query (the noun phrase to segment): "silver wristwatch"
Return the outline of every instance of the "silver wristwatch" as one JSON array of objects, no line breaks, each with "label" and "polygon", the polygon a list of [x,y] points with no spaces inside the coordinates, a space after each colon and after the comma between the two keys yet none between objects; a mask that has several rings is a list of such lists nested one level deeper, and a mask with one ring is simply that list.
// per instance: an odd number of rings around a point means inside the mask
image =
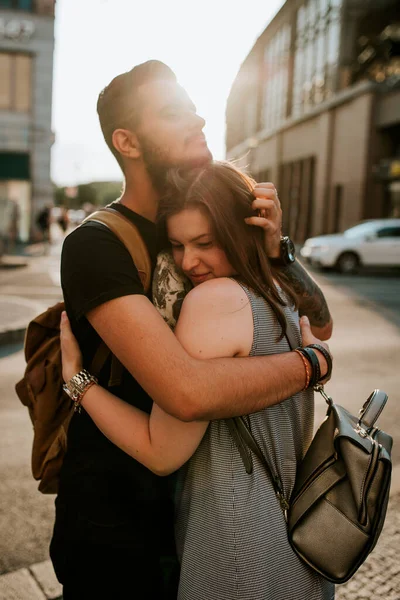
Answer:
[{"label": "silver wristwatch", "polygon": [[80,372],[75,375],[67,382],[63,385],[63,389],[70,397],[74,403],[74,410],[80,412],[81,412],[81,406],[80,404],[83,396],[86,392],[93,384],[97,384],[98,382],[97,378],[91,375],[86,369],[82,369]]}]

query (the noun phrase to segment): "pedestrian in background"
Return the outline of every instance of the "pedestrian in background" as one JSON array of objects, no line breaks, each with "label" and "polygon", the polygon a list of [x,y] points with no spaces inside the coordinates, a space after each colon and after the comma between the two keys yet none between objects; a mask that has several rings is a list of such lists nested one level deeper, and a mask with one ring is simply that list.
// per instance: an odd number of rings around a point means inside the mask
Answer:
[{"label": "pedestrian in background", "polygon": [[42,239],[44,247],[44,254],[48,253],[51,242],[51,210],[52,206],[50,204],[46,204],[40,211],[37,216],[36,223],[42,235]]},{"label": "pedestrian in background", "polygon": [[7,203],[5,219],[7,226],[7,231],[5,236],[6,246],[6,252],[10,254],[15,252],[18,240],[20,223],[21,214],[20,213],[20,208],[16,200],[11,200]]},{"label": "pedestrian in background", "polygon": [[67,210],[65,207],[61,207],[59,219],[58,217],[58,223],[64,235],[67,231],[69,224],[69,219]]}]

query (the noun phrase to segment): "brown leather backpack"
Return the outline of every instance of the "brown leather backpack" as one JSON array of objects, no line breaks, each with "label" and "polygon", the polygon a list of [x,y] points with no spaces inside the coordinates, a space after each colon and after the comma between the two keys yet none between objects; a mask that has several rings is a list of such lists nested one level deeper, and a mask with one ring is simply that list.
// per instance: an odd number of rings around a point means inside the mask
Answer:
[{"label": "brown leather backpack", "polygon": [[[58,493],[58,479],[66,449],[68,426],[73,413],[73,403],[63,390],[59,325],[64,303],[60,302],[39,315],[29,323],[25,336],[24,349],[26,364],[24,376],[15,386],[16,392],[20,400],[28,409],[33,428],[33,440],[31,466],[34,479],[40,482],[38,488],[40,492],[47,494]],[[149,292],[151,277],[151,261],[146,247],[138,230],[132,222],[114,209],[107,207],[92,214],[83,222],[94,221],[107,226],[122,242],[130,253],[133,261],[139,273],[145,292]],[[92,373],[98,375],[111,352],[103,342],[97,350],[90,368]],[[113,355],[109,385],[115,385],[122,372],[122,366]]]}]

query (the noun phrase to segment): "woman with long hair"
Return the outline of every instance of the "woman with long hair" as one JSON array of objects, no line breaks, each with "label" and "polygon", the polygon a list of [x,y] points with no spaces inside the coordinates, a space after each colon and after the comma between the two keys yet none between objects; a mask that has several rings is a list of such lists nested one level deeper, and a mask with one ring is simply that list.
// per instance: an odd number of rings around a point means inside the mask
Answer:
[{"label": "woman with long hair", "polygon": [[[253,473],[247,473],[225,420],[184,423],[167,414],[155,404],[150,415],[122,401],[97,385],[91,385],[81,400],[81,404],[104,434],[115,444],[156,474],[167,475],[175,472],[176,541],[181,570],[178,599],[185,600],[327,600],[334,597],[334,586],[314,572],[293,551],[288,540],[285,520],[271,481],[261,461],[253,456]],[[295,295],[282,271],[272,268],[265,254],[262,230],[249,229],[244,219],[253,217],[252,181],[230,164],[215,162],[202,167],[171,173],[169,191],[160,204],[159,218],[160,232],[165,235],[177,268],[188,278],[193,287],[183,301],[175,329],[176,337],[192,356],[204,358],[265,355],[291,351],[286,336],[288,325],[296,330],[298,347],[302,342]],[[282,402],[246,417],[247,424],[262,451],[273,463],[282,480],[284,496],[289,498],[294,485],[296,470],[312,439],[314,416],[313,390],[308,387],[309,373],[305,362],[305,390]],[[63,376],[67,381],[81,369],[81,356],[65,315],[62,321]],[[307,343],[323,343],[313,336],[306,321],[301,327]]]}]

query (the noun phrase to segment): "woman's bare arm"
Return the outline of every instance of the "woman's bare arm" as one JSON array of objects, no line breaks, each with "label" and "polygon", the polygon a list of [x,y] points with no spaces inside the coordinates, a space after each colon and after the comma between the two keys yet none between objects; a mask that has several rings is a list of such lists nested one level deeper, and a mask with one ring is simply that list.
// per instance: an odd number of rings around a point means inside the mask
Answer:
[{"label": "woman's bare arm", "polygon": [[[165,412],[154,403],[150,415],[120,399],[99,385],[92,385],[86,392],[81,401],[82,406],[105,436],[113,443],[133,458],[158,475],[167,475],[175,471],[180,467],[192,456],[199,444],[208,426],[208,421],[194,421],[189,423],[183,422]],[[82,356],[77,342],[72,332],[68,319],[64,313],[61,323],[61,345],[63,365],[63,378],[67,381],[82,368]]]},{"label": "woman's bare arm", "polygon": [[82,406],[105,436],[113,443],[157,475],[165,476],[179,469],[193,454],[197,448],[208,426],[208,422],[200,421],[185,423],[169,415],[154,404],[150,415],[125,402],[98,385],[94,385],[88,390],[82,400]]}]

